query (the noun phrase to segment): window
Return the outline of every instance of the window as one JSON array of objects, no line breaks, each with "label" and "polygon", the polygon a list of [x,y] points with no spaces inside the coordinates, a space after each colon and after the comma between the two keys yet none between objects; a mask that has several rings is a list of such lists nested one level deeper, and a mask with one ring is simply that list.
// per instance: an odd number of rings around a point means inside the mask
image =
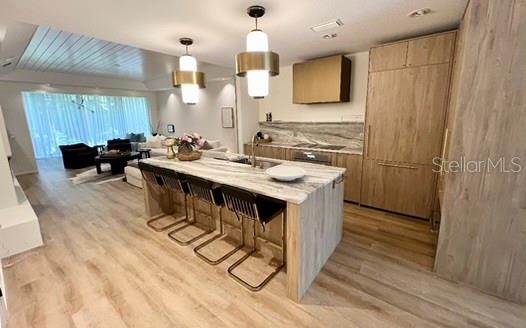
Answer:
[{"label": "window", "polygon": [[77,143],[85,143],[89,145],[106,144],[107,140],[115,138],[125,138],[128,133],[143,133],[148,136],[150,123],[148,102],[145,97],[106,96],[94,95],[82,95],[34,92],[22,92],[23,96],[26,114],[36,158],[61,157],[58,146]]}]

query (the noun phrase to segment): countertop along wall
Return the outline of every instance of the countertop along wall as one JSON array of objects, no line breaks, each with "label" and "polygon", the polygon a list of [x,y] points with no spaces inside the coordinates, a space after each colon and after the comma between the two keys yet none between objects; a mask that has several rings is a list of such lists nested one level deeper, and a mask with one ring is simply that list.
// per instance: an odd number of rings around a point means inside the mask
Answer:
[{"label": "countertop along wall", "polygon": [[[22,91],[41,91],[63,93],[95,94],[106,95],[139,96],[147,97],[151,108],[152,123],[157,121],[157,106],[155,92],[139,90],[132,90],[127,88],[146,89],[142,83],[133,81],[100,78],[91,76],[85,77],[78,75],[54,73],[47,74],[15,71],[15,74],[25,73],[20,79],[31,79],[31,82],[17,81],[18,76],[0,76],[0,100],[9,136],[12,152],[11,167],[16,175],[34,173],[38,170],[23,104]],[[45,81],[53,85],[49,86],[39,81]],[[61,84],[52,84],[55,80]],[[66,83],[70,86],[65,86],[61,83]]]},{"label": "countertop along wall", "polygon": [[312,122],[317,122],[364,121],[366,104],[368,73],[368,67],[369,55],[367,51],[358,53],[345,55],[352,60],[351,77],[351,87],[350,102],[344,103],[312,104],[307,105],[293,104],[292,99],[293,82],[292,65],[281,67],[279,75],[270,79],[270,84],[269,95],[264,99],[259,101],[259,121],[265,121],[265,113],[272,111],[273,121]]}]

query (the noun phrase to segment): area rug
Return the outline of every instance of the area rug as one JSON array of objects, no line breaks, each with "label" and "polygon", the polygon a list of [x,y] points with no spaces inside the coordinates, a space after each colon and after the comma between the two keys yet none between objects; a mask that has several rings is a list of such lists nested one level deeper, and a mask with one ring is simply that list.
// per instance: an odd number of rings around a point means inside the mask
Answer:
[{"label": "area rug", "polygon": [[86,183],[101,184],[113,181],[118,181],[123,179],[124,174],[111,175],[111,168],[110,164],[103,163],[101,166],[102,173],[97,175],[96,167],[77,174],[76,176],[68,179],[75,185],[80,184]]}]

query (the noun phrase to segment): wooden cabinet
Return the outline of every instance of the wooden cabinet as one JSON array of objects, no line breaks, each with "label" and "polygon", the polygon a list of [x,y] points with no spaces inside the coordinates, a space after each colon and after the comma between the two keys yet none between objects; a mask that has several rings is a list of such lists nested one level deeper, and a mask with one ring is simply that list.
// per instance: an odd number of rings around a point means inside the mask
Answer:
[{"label": "wooden cabinet", "polygon": [[281,147],[276,147],[264,145],[258,145],[256,148],[256,156],[259,156],[269,158],[285,160],[285,148]]},{"label": "wooden cabinet", "polygon": [[[263,144],[257,146],[255,149],[256,156],[270,158],[294,161],[297,153],[302,153],[307,152],[319,157],[323,157],[323,160],[328,161],[329,165],[346,168],[344,187],[344,200],[360,203],[360,199],[362,171],[362,155],[312,150],[302,150],[294,148],[280,147],[275,147],[271,145]],[[246,155],[251,155],[251,144],[244,144],[244,151]]]},{"label": "wooden cabinet", "polygon": [[455,32],[451,32],[433,36],[420,38],[408,41],[407,64],[408,67],[415,66],[448,63],[451,59],[455,36]]},{"label": "wooden cabinet", "polygon": [[371,159],[432,165],[432,159],[440,154],[444,125],[449,79],[449,63],[409,68],[401,70],[394,70],[371,73],[369,77],[368,98],[366,121],[366,157]]},{"label": "wooden cabinet", "polygon": [[375,47],[370,49],[369,60],[369,72],[374,72],[398,69],[402,69],[408,67],[446,63],[450,62],[454,46],[456,31],[449,32],[432,35]]},{"label": "wooden cabinet", "polygon": [[362,204],[424,218],[430,218],[435,198],[437,174],[433,170],[433,159],[441,156],[450,79],[451,60],[456,36],[456,32],[446,32],[372,48],[370,54],[369,76],[367,102],[361,200]]},{"label": "wooden cabinet", "polygon": [[434,196],[433,191],[436,175],[433,171],[433,167],[424,165],[412,164],[403,164],[381,161],[364,159],[363,166],[363,182],[361,197],[362,204],[376,207],[392,211],[424,218],[428,218],[431,214]]},{"label": "wooden cabinet", "polygon": [[344,186],[344,198],[346,201],[350,201],[359,203],[360,201],[361,184],[362,174],[362,155],[349,154],[339,153],[334,153],[332,159],[333,166],[339,167],[346,168]]},{"label": "wooden cabinet", "polygon": [[[282,159],[282,160],[286,159],[285,152],[286,152],[286,148],[280,147],[276,147],[268,145],[261,144],[255,146],[255,156],[260,157],[278,159]],[[248,144],[244,144],[244,151],[245,155],[251,155],[252,151],[251,152],[251,147],[252,147],[250,143],[246,143]]]},{"label": "wooden cabinet", "polygon": [[324,103],[339,102],[348,102],[350,99],[350,84],[351,60],[341,55],[337,55],[313,60],[302,63],[297,63],[293,65],[293,103],[298,104]]},{"label": "wooden cabinet", "polygon": [[401,42],[393,44],[371,48],[369,56],[369,71],[372,72],[404,68],[406,65],[406,61],[408,46],[408,42]]}]

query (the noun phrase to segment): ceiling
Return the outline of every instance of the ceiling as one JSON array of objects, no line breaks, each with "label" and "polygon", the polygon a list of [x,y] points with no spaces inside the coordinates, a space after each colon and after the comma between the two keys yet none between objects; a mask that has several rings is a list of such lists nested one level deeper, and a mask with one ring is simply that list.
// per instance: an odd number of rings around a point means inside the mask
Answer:
[{"label": "ceiling", "polygon": [[17,69],[45,72],[57,72],[81,74],[90,74],[125,78],[143,81],[164,74],[163,67],[168,66],[168,72],[175,70],[177,58],[139,49],[135,47],[120,44],[46,27],[40,26],[36,30],[31,40],[17,64]]},{"label": "ceiling", "polygon": [[[180,55],[184,49],[177,41],[179,37],[186,36],[194,38],[196,44],[189,49],[201,61],[233,68],[235,54],[244,50],[245,34],[253,28],[253,20],[246,15],[246,8],[253,4],[261,4],[267,8],[267,13],[260,21],[260,26],[269,36],[271,49],[279,53],[282,64],[288,64],[307,59],[337,53],[348,53],[366,51],[370,46],[384,42],[457,27],[468,0],[286,0],[263,0],[256,3],[240,0],[157,0],[153,1],[135,0],[97,0],[83,1],[61,0],[48,1],[38,0],[0,0],[1,17],[41,26],[51,26],[51,36],[56,36],[58,44],[50,41],[50,46],[61,48],[60,41],[69,44],[75,42],[76,37],[60,31],[67,31],[90,37],[81,37],[78,46],[91,37],[105,41],[91,41],[99,52],[91,55],[83,53],[81,58],[76,58],[71,67],[84,71],[92,64],[94,69],[105,69],[122,61],[120,68],[131,76],[137,73],[126,66],[134,60],[140,60],[140,51],[120,44],[171,55]],[[333,30],[315,33],[309,27],[339,18],[345,25]],[[424,17],[414,18],[406,17],[410,11],[427,7],[433,11]],[[37,65],[36,69],[45,69],[54,63],[38,63],[38,59],[30,56],[24,65]],[[329,32],[339,34],[336,38],[325,40],[320,36]],[[104,52],[111,53],[103,62],[97,60]]]}]

